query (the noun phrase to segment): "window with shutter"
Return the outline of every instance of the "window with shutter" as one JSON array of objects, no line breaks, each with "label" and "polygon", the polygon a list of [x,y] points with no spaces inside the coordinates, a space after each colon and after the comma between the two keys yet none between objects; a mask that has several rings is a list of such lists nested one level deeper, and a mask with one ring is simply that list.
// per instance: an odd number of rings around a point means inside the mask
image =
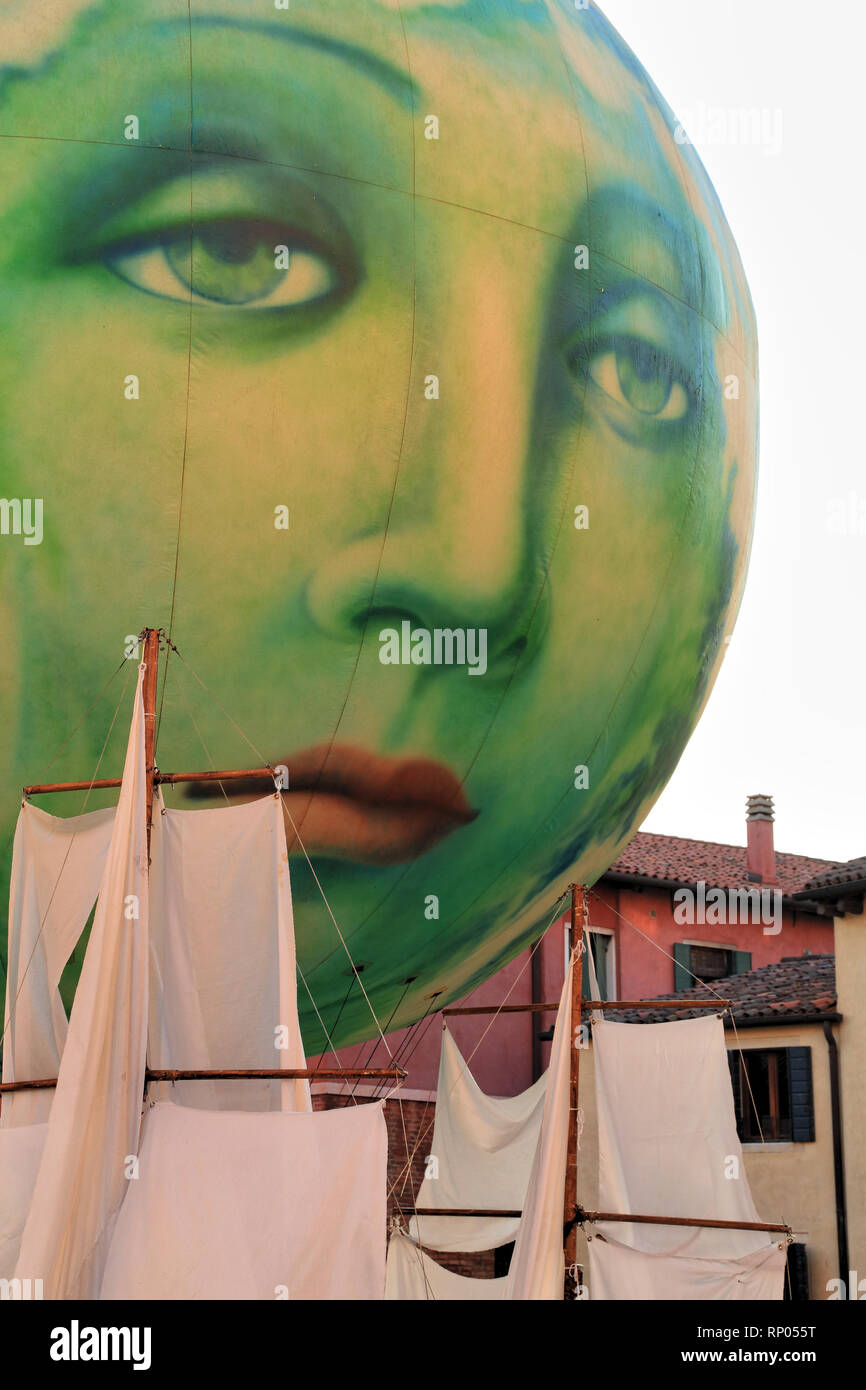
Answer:
[{"label": "window with shutter", "polygon": [[750,952],[694,943],[675,943],[673,950],[675,964],[674,973],[674,990],[690,988],[699,981],[711,981],[735,974],[744,973],[752,969],[752,957]]},{"label": "window with shutter", "polygon": [[814,1108],[812,1090],[811,1047],[793,1047],[773,1049],[746,1049],[741,1053],[734,1048],[728,1051],[738,1135],[745,1143],[778,1142],[810,1142],[815,1140]]}]

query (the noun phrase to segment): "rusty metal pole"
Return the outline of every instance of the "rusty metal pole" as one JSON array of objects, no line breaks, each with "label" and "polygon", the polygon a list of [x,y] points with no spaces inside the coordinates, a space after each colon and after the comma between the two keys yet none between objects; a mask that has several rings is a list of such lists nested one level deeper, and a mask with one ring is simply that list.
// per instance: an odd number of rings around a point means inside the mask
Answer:
[{"label": "rusty metal pole", "polygon": [[142,691],[145,726],[146,813],[148,860],[150,856],[150,846],[154,790],[155,754],[156,699],[159,653],[159,629],[145,628],[142,635],[144,647],[143,659],[145,667]]},{"label": "rusty metal pole", "polygon": [[[577,1167],[578,1159],[577,1142],[578,1130],[580,1031],[582,1007],[582,957],[575,955],[572,976],[570,1034],[570,1079],[569,1118],[564,1209],[564,1251],[566,1272],[564,1296],[565,1300],[575,1300],[577,1293],[575,1276],[571,1271],[576,1261],[576,1245]],[[585,894],[583,885],[571,885],[571,946],[574,954],[583,938],[585,906]]]}]

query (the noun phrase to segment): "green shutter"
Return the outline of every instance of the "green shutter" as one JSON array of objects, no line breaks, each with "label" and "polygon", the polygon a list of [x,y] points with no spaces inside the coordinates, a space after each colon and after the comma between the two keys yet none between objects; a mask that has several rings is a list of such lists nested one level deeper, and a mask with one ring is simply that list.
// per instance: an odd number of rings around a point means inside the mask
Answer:
[{"label": "green shutter", "polygon": [[752,957],[751,952],[735,950],[733,953],[733,974],[745,973],[751,970],[752,966]]},{"label": "green shutter", "polygon": [[[590,930],[589,937],[601,1000],[608,999],[607,963],[608,949],[611,938]],[[590,988],[590,979],[586,951],[582,956],[582,981],[583,997],[587,999],[591,997]]]},{"label": "green shutter", "polygon": [[690,973],[691,959],[691,948],[686,943],[678,942],[673,944],[674,966],[674,991],[686,990],[696,983]]},{"label": "green shutter", "polygon": [[811,1047],[787,1047],[788,1077],[792,1131],[792,1141],[797,1142],[813,1142],[815,1138],[815,1130],[812,1077]]}]

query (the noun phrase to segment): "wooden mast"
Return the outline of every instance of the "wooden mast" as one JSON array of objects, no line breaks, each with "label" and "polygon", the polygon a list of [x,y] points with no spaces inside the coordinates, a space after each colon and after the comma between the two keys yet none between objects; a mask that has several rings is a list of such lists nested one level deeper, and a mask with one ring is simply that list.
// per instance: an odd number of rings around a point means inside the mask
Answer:
[{"label": "wooden mast", "polygon": [[572,1271],[576,1262],[577,1236],[576,1210],[577,1202],[578,1125],[580,1034],[582,1008],[582,957],[574,954],[582,941],[585,910],[585,886],[573,884],[571,888],[571,944],[574,962],[572,977],[569,1053],[570,1071],[569,1117],[563,1223],[565,1232],[564,1249],[566,1274],[564,1294],[565,1300],[574,1300],[577,1295],[576,1277]]}]

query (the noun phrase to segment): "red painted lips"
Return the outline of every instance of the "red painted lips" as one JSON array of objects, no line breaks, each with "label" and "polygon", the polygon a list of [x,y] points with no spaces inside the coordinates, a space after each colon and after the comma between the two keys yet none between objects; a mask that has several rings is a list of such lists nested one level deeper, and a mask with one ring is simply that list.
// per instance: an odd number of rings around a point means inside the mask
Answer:
[{"label": "red painted lips", "polygon": [[[289,768],[289,790],[283,793],[284,804],[309,854],[368,863],[390,864],[410,860],[431,847],[460,826],[473,821],[478,813],[470,808],[459,780],[445,765],[428,758],[385,757],[354,746],[321,744],[278,759],[274,766],[282,764]],[[248,800],[263,793],[261,783],[244,782],[225,787],[233,800]],[[197,797],[222,796],[218,783],[190,784],[190,795]],[[290,823],[286,826],[290,852],[297,851]]]}]

